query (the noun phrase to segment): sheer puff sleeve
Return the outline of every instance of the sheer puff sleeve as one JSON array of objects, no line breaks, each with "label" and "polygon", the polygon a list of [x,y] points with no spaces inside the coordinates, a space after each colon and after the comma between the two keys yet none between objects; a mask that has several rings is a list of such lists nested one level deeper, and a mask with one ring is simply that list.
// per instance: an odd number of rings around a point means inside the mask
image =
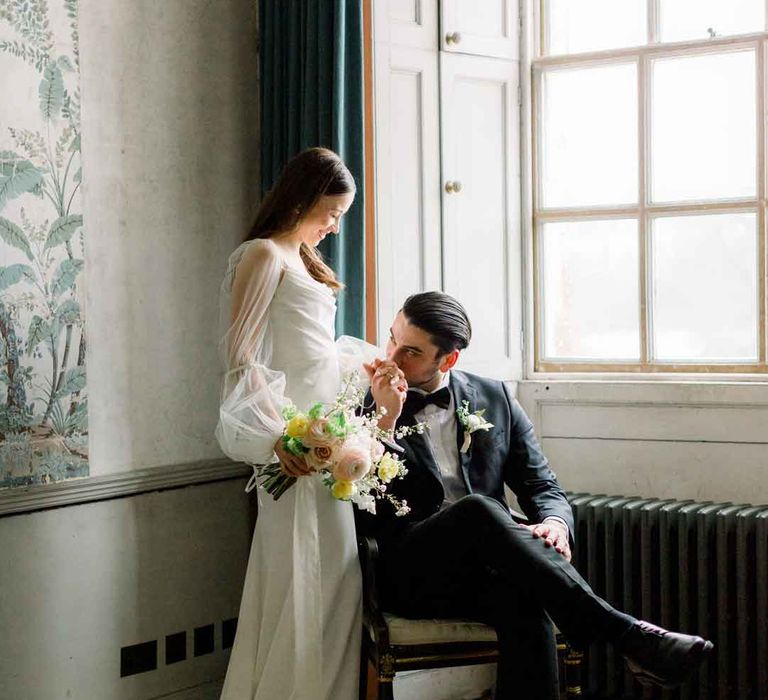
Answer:
[{"label": "sheer puff sleeve", "polygon": [[273,448],[283,431],[282,408],[289,402],[285,394],[285,377],[283,373],[270,369],[271,355],[271,336],[269,318],[269,307],[282,276],[284,264],[272,241],[258,239],[243,244],[231,255],[221,291],[221,314],[227,329],[221,343],[221,349],[227,369],[224,380],[216,436],[224,453],[232,459],[250,464],[264,464],[276,461]]}]

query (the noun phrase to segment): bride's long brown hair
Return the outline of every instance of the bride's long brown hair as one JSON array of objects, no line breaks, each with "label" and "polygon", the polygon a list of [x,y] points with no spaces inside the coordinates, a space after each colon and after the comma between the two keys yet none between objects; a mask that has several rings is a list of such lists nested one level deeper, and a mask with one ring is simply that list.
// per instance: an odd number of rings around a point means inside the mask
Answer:
[{"label": "bride's long brown hair", "polygon": [[[259,208],[253,225],[244,240],[267,239],[278,233],[294,230],[304,216],[309,213],[323,196],[334,196],[357,192],[355,183],[351,174],[339,156],[328,148],[314,147],[302,151],[288,162],[274,185],[265,196]],[[320,253],[314,247],[301,243],[300,254],[310,276],[337,292],[345,286],[338,281],[333,271],[324,261]]]}]

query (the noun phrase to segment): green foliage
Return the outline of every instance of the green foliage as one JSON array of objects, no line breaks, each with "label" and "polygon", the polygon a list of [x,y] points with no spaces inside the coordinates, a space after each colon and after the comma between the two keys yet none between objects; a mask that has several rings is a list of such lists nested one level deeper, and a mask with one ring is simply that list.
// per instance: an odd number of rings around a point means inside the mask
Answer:
[{"label": "green foliage", "polygon": [[79,322],[81,315],[80,303],[73,299],[67,299],[58,307],[54,313],[54,317],[57,323],[61,326],[75,324]]},{"label": "green foliage", "polygon": [[74,72],[75,68],[72,63],[68,56],[63,55],[58,57],[57,62],[58,66],[62,72]]},{"label": "green foliage", "polygon": [[35,162],[40,166],[44,166],[46,159],[46,146],[45,141],[39,132],[23,129],[17,129],[9,126],[9,132],[14,140],[18,148],[25,152],[28,158]]},{"label": "green foliage", "polygon": [[45,120],[51,120],[57,118],[63,106],[64,92],[64,85],[61,71],[56,63],[49,63],[46,67],[38,90],[40,101],[40,106],[42,115]]},{"label": "green foliage", "polygon": [[70,19],[70,24],[74,55],[76,64],[79,68],[79,41],[78,18],[78,0],[64,0],[64,6],[66,10],[68,18]]},{"label": "green foliage", "polygon": [[78,476],[87,476],[88,472],[88,462],[81,456],[64,452],[58,453],[48,453],[42,457],[38,466],[36,476],[32,483],[46,483],[62,481],[62,480]]},{"label": "green foliage", "polygon": [[4,208],[7,201],[20,195],[31,191],[40,184],[43,174],[29,160],[0,160],[0,211]]},{"label": "green foliage", "polygon": [[[0,55],[11,56],[36,70],[30,85],[6,99],[37,100],[44,125],[40,130],[6,127],[14,143],[13,151],[0,151],[0,214],[14,198],[23,198],[18,217],[0,218],[0,251],[7,245],[22,252],[31,263],[0,265],[2,332],[0,336],[0,385],[9,397],[0,394],[0,466],[0,486],[44,482],[88,473],[86,373],[83,365],[84,335],[70,332],[74,326],[83,328],[82,310],[72,291],[82,270],[82,216],[71,209],[81,181],[80,152],[80,121],[78,0],[55,0],[67,14],[62,26],[62,12],[49,13],[48,0],[0,0]],[[42,430],[40,443],[31,444],[27,434],[32,424]],[[37,367],[21,365],[25,355],[42,360],[47,350],[49,357]],[[72,50],[59,54],[61,44],[67,40],[67,21],[71,30]],[[51,19],[54,15],[63,33],[54,40]],[[28,206],[35,196],[54,208],[47,214],[40,202]],[[15,449],[6,452],[16,436]],[[37,397],[27,405],[26,395]],[[51,429],[55,436],[45,436],[45,430]],[[18,75],[30,75],[27,68]]]},{"label": "green foliage", "polygon": [[348,432],[348,425],[344,411],[333,412],[329,419],[326,430],[336,437],[345,437]]},{"label": "green foliage", "polygon": [[[65,89],[62,111],[62,116],[70,122],[74,129],[79,130],[80,126],[80,96],[78,87],[72,95]],[[76,141],[70,149],[80,151],[80,139],[78,134]]]},{"label": "green foliage", "polygon": [[47,51],[36,48],[24,43],[15,41],[0,41],[0,52],[4,52],[22,60],[26,63],[32,66],[37,70],[42,73],[45,67],[50,62],[50,55]]},{"label": "green foliage", "polygon": [[0,434],[14,433],[18,433],[28,429],[32,425],[33,419],[33,414],[31,405],[26,405],[20,410],[4,404],[0,404]]},{"label": "green foliage", "polygon": [[35,281],[34,272],[28,265],[22,264],[14,264],[9,266],[0,267],[0,291],[1,291],[17,283],[24,278],[31,281]]},{"label": "green foliage", "polygon": [[61,263],[53,275],[51,286],[51,293],[54,298],[58,297],[66,291],[72,288],[75,282],[77,276],[83,266],[83,260],[77,259],[64,259]]},{"label": "green foliage", "polygon": [[284,448],[290,453],[297,456],[301,456],[310,451],[303,444],[300,439],[286,436],[283,436],[282,440]]},{"label": "green foliage", "polygon": [[293,404],[289,404],[282,409],[282,415],[285,421],[291,420],[298,412],[297,408]]},{"label": "green foliage", "polygon": [[34,315],[31,322],[27,335],[26,350],[26,355],[31,355],[35,348],[46,338],[50,335],[51,329],[48,323],[38,315]]},{"label": "green foliage", "polygon": [[50,30],[48,15],[48,9],[46,0],[6,0],[4,9],[3,18],[7,20],[21,36],[38,49],[50,52],[53,46],[53,36]]},{"label": "green foliage", "polygon": [[70,424],[72,427],[72,431],[83,433],[87,432],[88,420],[88,403],[86,398],[84,400],[76,404],[75,409],[70,414]]},{"label": "green foliage", "polygon": [[69,241],[72,236],[83,223],[83,219],[81,215],[67,215],[59,218],[52,223],[49,232],[44,249],[47,250],[55,246],[63,244]]},{"label": "green foliage", "polygon": [[323,408],[324,408],[322,403],[316,403],[309,409],[308,414],[309,418],[313,420],[317,420],[318,418],[322,417],[323,413]]},{"label": "green foliage", "polygon": [[57,396],[62,397],[83,390],[86,385],[86,371],[84,366],[80,365],[67,370],[64,376],[64,381],[61,389],[57,392]]},{"label": "green foliage", "polygon": [[64,165],[64,160],[66,152],[71,152],[68,147],[73,139],[74,127],[69,123],[60,133],[55,145],[55,163],[57,168],[61,169]]},{"label": "green foliage", "polygon": [[7,166],[20,159],[19,155],[12,151],[4,150],[0,150],[0,172],[4,173]]},{"label": "green foliage", "polygon": [[14,223],[7,219],[0,217],[0,238],[7,244],[24,252],[29,260],[33,260],[33,254],[24,232]]},{"label": "green foliage", "polygon": [[84,432],[87,425],[87,402],[83,402],[77,405],[72,413],[61,401],[56,400],[53,405],[50,413],[51,425],[53,432],[63,437],[67,437],[76,432]]}]

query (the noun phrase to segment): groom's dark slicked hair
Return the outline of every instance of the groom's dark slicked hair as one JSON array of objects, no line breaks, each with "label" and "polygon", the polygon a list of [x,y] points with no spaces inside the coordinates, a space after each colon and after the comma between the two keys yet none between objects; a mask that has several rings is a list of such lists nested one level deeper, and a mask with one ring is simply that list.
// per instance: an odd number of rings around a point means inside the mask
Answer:
[{"label": "groom's dark slicked hair", "polygon": [[445,293],[437,291],[431,291],[415,294],[408,297],[402,307],[402,311],[408,322],[429,333],[433,344],[437,346],[440,355],[448,354],[454,350],[464,350],[469,344],[472,334],[471,325],[466,310],[456,299]]}]

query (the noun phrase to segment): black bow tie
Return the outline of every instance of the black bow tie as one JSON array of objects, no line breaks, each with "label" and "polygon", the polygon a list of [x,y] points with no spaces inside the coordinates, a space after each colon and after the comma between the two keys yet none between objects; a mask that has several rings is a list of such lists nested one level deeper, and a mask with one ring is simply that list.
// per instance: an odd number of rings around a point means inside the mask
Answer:
[{"label": "black bow tie", "polygon": [[433,404],[441,408],[446,409],[450,406],[451,396],[449,387],[446,386],[430,394],[424,394],[412,390],[408,392],[404,408],[406,410],[413,415],[417,414],[425,408],[428,404]]}]

